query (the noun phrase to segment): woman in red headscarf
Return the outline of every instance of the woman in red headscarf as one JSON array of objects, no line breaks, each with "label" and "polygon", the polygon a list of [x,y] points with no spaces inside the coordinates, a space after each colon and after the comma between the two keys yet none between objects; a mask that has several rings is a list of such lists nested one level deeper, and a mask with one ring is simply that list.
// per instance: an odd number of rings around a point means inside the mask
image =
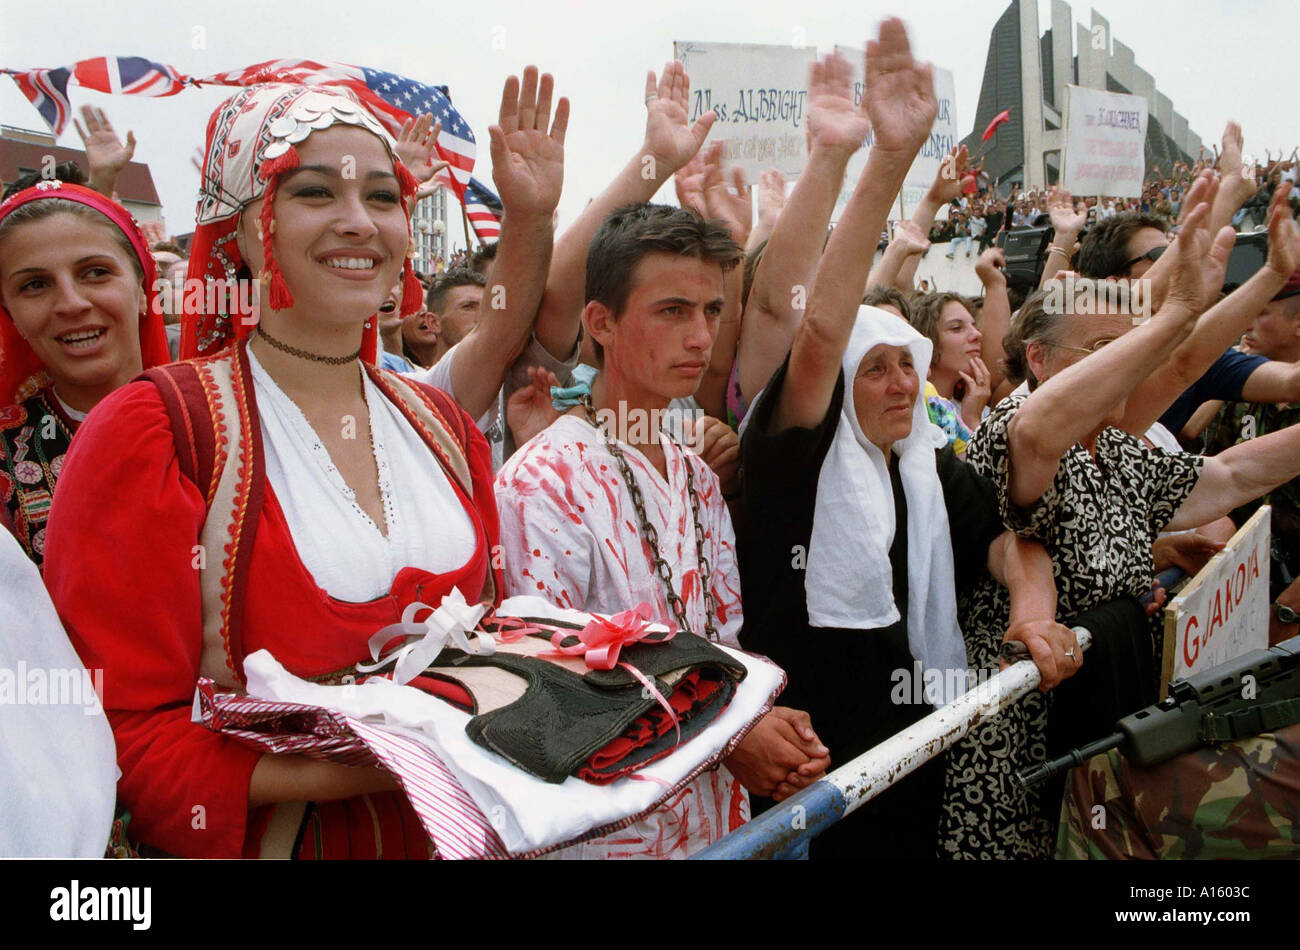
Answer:
[{"label": "woman in red headscarf", "polygon": [[58,477],[74,432],[95,404],[147,368],[169,362],[162,317],[155,301],[155,265],[137,223],[122,206],[85,187],[52,179],[16,193],[0,205],[0,516],[39,568],[44,560],[46,523]]},{"label": "woman in red headscarf", "polygon": [[[68,459],[63,478],[76,489],[51,520],[47,577],[51,594],[86,665],[104,668],[105,704],[119,748],[119,799],[132,813],[131,831],[147,846],[181,856],[427,857],[431,848],[419,821],[388,773],[288,755],[265,755],[190,720],[197,678],[238,689],[243,684],[243,657],[264,648],[298,677],[334,682],[368,654],[367,641],[417,600],[436,605],[455,588],[469,600],[497,600],[501,577],[489,560],[498,529],[488,445],[471,420],[444,393],[375,368],[377,308],[399,278],[404,279],[403,314],[420,306],[420,290],[407,258],[415,181],[395,157],[393,140],[369,112],[346,94],[272,84],[245,89],[219,107],[210,120],[189,278],[204,278],[209,294],[186,293],[181,355],[201,355],[116,392],[83,430]],[[264,280],[260,318],[240,306],[251,273]]]}]

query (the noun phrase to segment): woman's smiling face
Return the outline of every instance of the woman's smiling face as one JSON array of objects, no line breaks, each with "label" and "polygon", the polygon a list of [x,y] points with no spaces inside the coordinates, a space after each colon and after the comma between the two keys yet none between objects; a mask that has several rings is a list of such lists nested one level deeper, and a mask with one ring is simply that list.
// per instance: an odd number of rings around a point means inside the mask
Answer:
[{"label": "woman's smiling face", "polygon": [[13,227],[0,241],[0,295],[20,334],[26,339],[51,374],[61,395],[79,409],[71,394],[79,390],[95,391],[121,384],[141,371],[139,324],[147,302],[135,264],[124,251],[112,225],[105,217],[102,223],[72,212],[60,212]]},{"label": "woman's smiling face", "polygon": [[[273,246],[277,264],[300,313],[333,316],[335,322],[361,322],[376,312],[401,274],[409,243],[409,228],[392,159],[384,143],[372,133],[354,126],[338,125],[313,133],[297,146],[300,164],[282,174],[275,197]],[[244,211],[241,225],[246,259],[255,274],[265,265],[256,229],[263,202],[257,201]]]}]

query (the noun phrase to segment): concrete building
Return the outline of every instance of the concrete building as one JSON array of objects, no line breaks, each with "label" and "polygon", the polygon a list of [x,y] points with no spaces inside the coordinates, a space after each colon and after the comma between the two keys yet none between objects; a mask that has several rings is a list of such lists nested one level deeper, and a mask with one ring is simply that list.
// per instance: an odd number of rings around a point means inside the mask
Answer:
[{"label": "concrete building", "polygon": [[[23,175],[32,172],[40,173],[47,167],[74,161],[84,172],[89,173],[84,151],[57,146],[53,134],[0,125],[0,183],[6,187]],[[140,221],[161,221],[163,217],[161,203],[148,164],[131,161],[121,173],[118,182],[118,200]]]},{"label": "concrete building", "polygon": [[[1043,188],[1058,181],[1064,144],[1064,118],[1067,84],[1141,96],[1146,100],[1149,116],[1146,149],[1146,168],[1167,172],[1175,161],[1195,162],[1203,142],[1188,126],[1187,120],[1174,110],[1170,99],[1156,88],[1154,78],[1137,64],[1134,50],[1113,37],[1107,20],[1092,9],[1090,27],[1074,23],[1072,10],[1064,0],[1051,0],[1050,27],[1040,32],[1038,0],[1012,0],[992,29],[973,130],[963,141],[973,156],[979,152],[989,177],[997,179],[1003,194],[1017,181],[1027,188]],[[980,139],[989,122],[1000,112],[1010,109],[1010,120],[999,129],[991,144]]]}]

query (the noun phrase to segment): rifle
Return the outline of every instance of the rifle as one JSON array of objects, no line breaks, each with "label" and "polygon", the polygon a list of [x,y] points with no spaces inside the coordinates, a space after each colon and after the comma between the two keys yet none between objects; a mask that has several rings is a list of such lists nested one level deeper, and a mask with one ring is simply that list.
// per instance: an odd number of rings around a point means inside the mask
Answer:
[{"label": "rifle", "polygon": [[1251,651],[1211,669],[1170,683],[1168,698],[1120,720],[1113,734],[1070,751],[1064,756],[1018,772],[1018,779],[1025,788],[1034,785],[1116,747],[1137,766],[1150,767],[1205,744],[1249,737],[1300,721],[1300,635],[1270,648]]}]

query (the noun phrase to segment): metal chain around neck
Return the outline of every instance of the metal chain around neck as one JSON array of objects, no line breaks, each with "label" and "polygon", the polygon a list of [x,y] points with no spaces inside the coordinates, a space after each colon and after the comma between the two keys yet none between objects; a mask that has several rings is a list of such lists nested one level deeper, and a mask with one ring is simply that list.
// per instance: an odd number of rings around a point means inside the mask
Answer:
[{"label": "metal chain around neck", "polygon": [[[611,437],[597,417],[589,395],[584,395],[581,402],[589,424],[601,433],[607,448],[617,464],[638,516],[642,535],[649,545],[653,556],[653,568],[664,586],[666,598],[680,629],[690,631],[685,605],[676,591],[670,566],[661,553],[657,531],[647,516],[642,494],[625,456],[617,441]],[[705,632],[707,640],[716,641],[720,640],[715,623],[715,603],[712,591],[712,569],[704,549],[704,533],[700,516],[700,502],[695,488],[692,468],[688,459],[685,464],[688,494],[692,510],[701,588],[705,612]]]}]

